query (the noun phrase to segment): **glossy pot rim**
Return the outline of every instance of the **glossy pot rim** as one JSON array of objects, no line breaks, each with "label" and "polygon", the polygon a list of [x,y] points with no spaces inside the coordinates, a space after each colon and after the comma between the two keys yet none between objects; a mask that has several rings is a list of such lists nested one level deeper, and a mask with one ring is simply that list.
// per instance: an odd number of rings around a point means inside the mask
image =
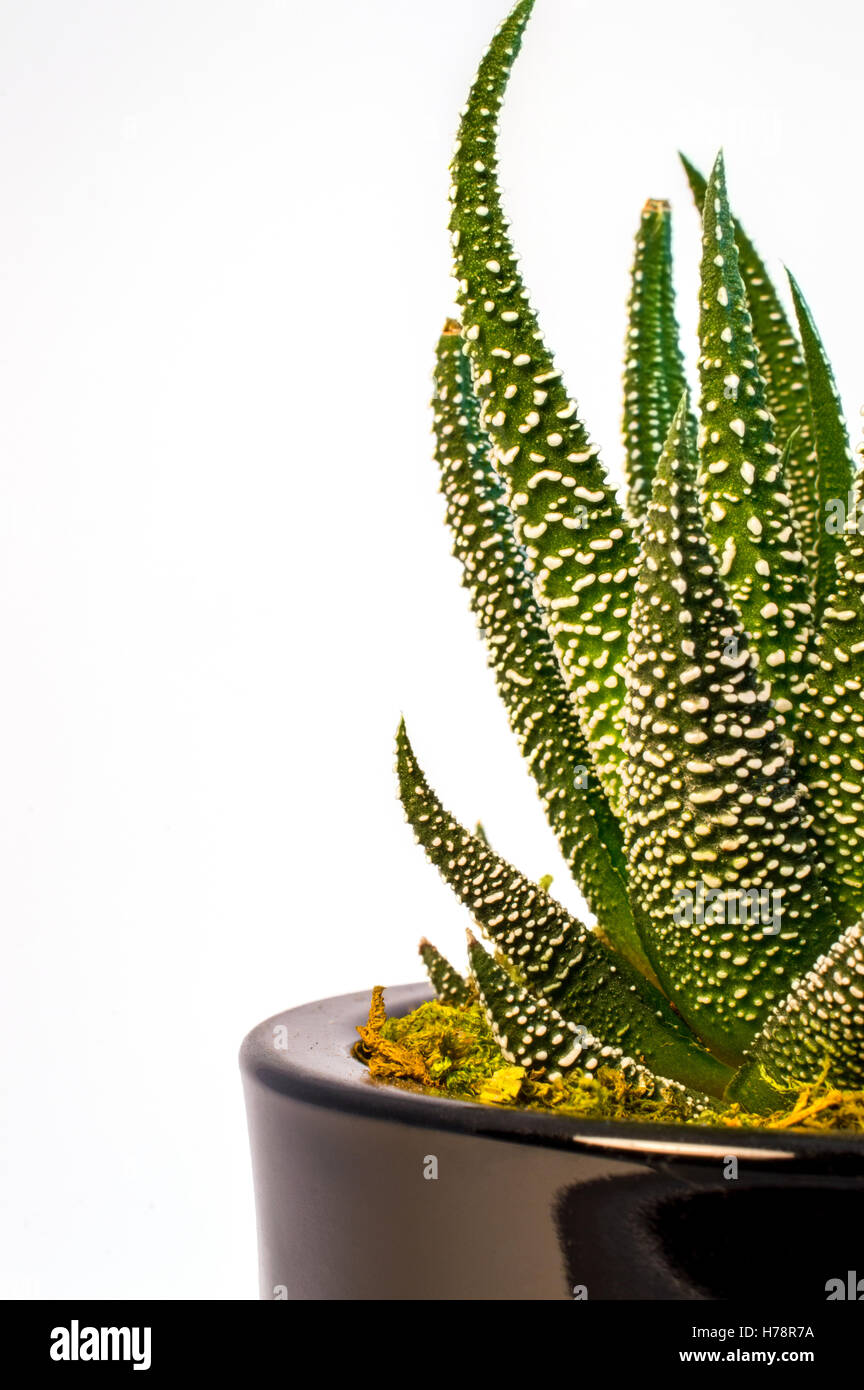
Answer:
[{"label": "glossy pot rim", "polygon": [[[436,1130],[576,1152],[652,1156],[667,1163],[717,1162],[720,1157],[745,1156],[748,1163],[793,1172],[816,1168],[821,1172],[864,1174],[864,1134],[748,1130],[725,1126],[699,1126],[584,1119],[447,1098],[377,1082],[350,1051],[357,1040],[356,1027],[367,1020],[371,989],[318,1000],[275,1015],[256,1026],[246,1037],[239,1052],[243,1075],[275,1093],[334,1110]],[[434,996],[427,983],[388,987],[384,996],[389,1015],[402,1016]]]}]

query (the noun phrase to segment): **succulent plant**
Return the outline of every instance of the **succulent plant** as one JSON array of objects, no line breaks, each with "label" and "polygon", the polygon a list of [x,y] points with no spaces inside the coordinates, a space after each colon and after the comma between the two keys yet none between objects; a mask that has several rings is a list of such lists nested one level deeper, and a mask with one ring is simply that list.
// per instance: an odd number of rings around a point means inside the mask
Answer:
[{"label": "succulent plant", "polygon": [[608,1066],[659,1090],[678,1089],[695,1112],[722,1099],[767,1114],[820,1077],[846,1089],[864,1088],[864,540],[858,529],[860,485],[830,367],[805,299],[790,275],[796,332],[758,254],[730,214],[722,155],[707,180],[683,161],[703,219],[697,403],[690,406],[675,314],[668,203],[651,199],[644,208],[636,239],[626,347],[624,423],[628,497],[623,507],[542,336],[512,248],[496,176],[497,114],[534,0],[519,0],[484,56],[463,114],[453,166],[451,230],[461,321],[448,320],[438,345],[434,404],[437,459],[454,548],[506,710],[570,870],[597,922],[591,930],[446,812],[419,766],[403,723],[397,737],[401,800],[418,840],[493,946],[492,955],[470,938],[468,981],[426,941],[420,949],[440,998],[459,1003],[476,990],[506,1061],[554,1074]]}]

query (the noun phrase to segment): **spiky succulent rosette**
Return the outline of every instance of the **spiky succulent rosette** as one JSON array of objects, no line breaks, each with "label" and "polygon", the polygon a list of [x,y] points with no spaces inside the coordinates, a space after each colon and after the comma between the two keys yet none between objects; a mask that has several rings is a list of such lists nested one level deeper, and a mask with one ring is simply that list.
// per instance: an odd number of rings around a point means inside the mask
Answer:
[{"label": "spiky succulent rosette", "polygon": [[643,1094],[678,1095],[687,1117],[723,1098],[762,1114],[780,1108],[790,1094],[821,1079],[844,1089],[864,1088],[864,700],[864,538],[859,530],[861,487],[827,356],[802,292],[790,277],[797,333],[760,257],[729,211],[722,156],[708,179],[684,162],[703,215],[698,411],[689,409],[674,306],[669,204],[653,198],[644,206],[636,238],[625,350],[623,427],[628,491],[624,510],[548,348],[519,272],[497,182],[497,116],[534,0],[519,0],[486,51],[463,114],[453,166],[451,231],[462,321],[449,320],[438,345],[434,407],[437,458],[453,547],[510,721],[565,859],[597,922],[589,929],[447,812],[425,777],[402,724],[397,738],[399,793],[417,839],[494,948],[494,957],[471,938],[467,980],[425,940],[420,949],[439,998],[457,1004],[478,996],[507,1062],[550,1074],[608,1068]]}]

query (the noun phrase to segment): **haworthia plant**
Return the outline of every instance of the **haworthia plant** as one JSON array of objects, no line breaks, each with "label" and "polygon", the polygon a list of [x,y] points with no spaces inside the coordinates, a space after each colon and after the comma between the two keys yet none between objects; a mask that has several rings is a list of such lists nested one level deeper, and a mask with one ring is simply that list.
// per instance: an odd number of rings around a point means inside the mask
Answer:
[{"label": "haworthia plant", "polygon": [[551,1074],[610,1067],[647,1094],[677,1094],[688,1116],[721,1099],[761,1113],[782,1108],[791,1094],[821,1078],[844,1088],[864,1088],[864,541],[858,527],[862,493],[827,356],[802,292],[790,277],[796,332],[757,252],[730,214],[722,156],[707,180],[684,161],[703,214],[698,401],[689,406],[675,315],[669,204],[652,198],[642,210],[633,266],[624,372],[627,501],[620,502],[544,339],[517,264],[497,183],[497,117],[534,0],[519,0],[485,54],[464,112],[453,167],[451,233],[462,320],[448,320],[438,345],[434,407],[436,454],[454,548],[507,713],[567,863],[597,922],[589,929],[446,811],[422,772],[403,724],[396,739],[401,799],[417,838],[494,947],[494,958],[471,938],[467,979],[424,940],[420,949],[439,998],[458,1005],[478,995],[506,1060]]}]

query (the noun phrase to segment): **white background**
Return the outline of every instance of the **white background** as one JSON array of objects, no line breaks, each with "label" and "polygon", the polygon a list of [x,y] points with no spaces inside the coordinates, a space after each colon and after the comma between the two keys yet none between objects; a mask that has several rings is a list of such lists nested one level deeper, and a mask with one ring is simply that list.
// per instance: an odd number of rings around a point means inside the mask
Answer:
[{"label": "white background", "polygon": [[[447,165],[457,116],[479,55],[507,0],[5,0],[0,11],[0,885],[5,942],[0,973],[3,1078],[0,1291],[8,1296],[255,1297],[254,1213],[236,1052],[244,1032],[262,1017],[315,996],[418,978],[417,940],[424,932],[459,958],[465,917],[413,844],[394,797],[392,736],[401,710],[432,779],[461,818],[482,817],[497,846],[533,876],[552,870],[564,901],[577,906],[495,697],[442,524],[426,410],[434,340],[452,299],[446,230]],[[705,168],[725,143],[731,196],[758,244],[795,268],[834,356],[856,443],[864,388],[862,341],[861,9],[841,0],[609,3],[539,0],[503,120],[503,181],[523,264],[547,331],[610,467],[619,470],[619,378],[631,240],[646,196],[672,197],[685,339],[692,359],[698,228],[675,152],[680,146]]]}]

